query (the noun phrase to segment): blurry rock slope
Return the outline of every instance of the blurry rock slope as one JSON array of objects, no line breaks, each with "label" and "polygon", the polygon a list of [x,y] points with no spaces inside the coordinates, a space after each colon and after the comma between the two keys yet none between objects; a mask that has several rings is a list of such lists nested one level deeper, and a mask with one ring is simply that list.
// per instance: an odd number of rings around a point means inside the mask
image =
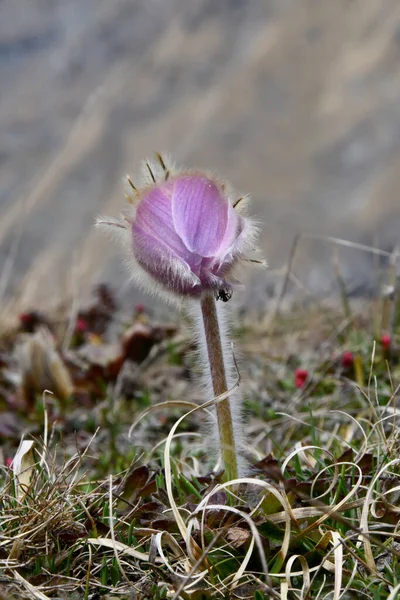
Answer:
[{"label": "blurry rock slope", "polygon": [[[0,299],[17,294],[23,304],[52,301],[64,294],[85,295],[93,282],[109,278],[119,289],[127,285],[116,248],[92,227],[96,213],[116,214],[125,203],[121,179],[127,171],[133,175],[141,160],[156,150],[169,151],[178,162],[215,169],[231,180],[239,190],[252,193],[254,211],[264,224],[262,241],[272,269],[286,263],[290,246],[296,232],[338,235],[391,248],[400,232],[400,3],[393,0],[112,0],[2,0],[0,7],[0,237],[1,262]],[[331,249],[321,242],[302,244],[297,270],[307,285],[322,289],[332,280]],[[371,260],[355,250],[345,255],[344,276],[362,287],[370,278]],[[257,277],[260,294],[266,288],[269,275],[264,272]]]}]

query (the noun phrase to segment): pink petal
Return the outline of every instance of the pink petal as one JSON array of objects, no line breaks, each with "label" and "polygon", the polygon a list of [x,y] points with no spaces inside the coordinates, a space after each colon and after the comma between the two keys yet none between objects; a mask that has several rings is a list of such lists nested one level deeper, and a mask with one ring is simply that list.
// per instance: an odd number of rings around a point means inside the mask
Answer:
[{"label": "pink petal", "polygon": [[215,261],[216,262],[222,263],[228,255],[234,252],[236,243],[243,229],[243,220],[235,211],[232,205],[228,202],[227,223],[225,233],[220,246],[216,254]]},{"label": "pink petal", "polygon": [[189,250],[204,257],[210,257],[215,254],[223,241],[227,223],[228,202],[222,196],[216,184],[204,176],[196,175],[180,176],[174,183],[172,199],[172,213],[175,230]]},{"label": "pink petal", "polygon": [[152,188],[140,202],[137,209],[134,224],[144,232],[152,236],[154,239],[162,242],[163,247],[169,249],[178,256],[185,260],[189,257],[189,252],[179,236],[175,231],[172,215],[171,197],[172,189],[171,184],[165,184],[161,190],[159,187]]},{"label": "pink petal", "polygon": [[132,226],[132,245],[135,258],[142,267],[160,283],[173,291],[180,293],[184,292],[189,293],[195,292],[196,286],[200,285],[200,281],[192,271],[188,263],[179,256],[173,252],[168,244],[143,230],[135,222]]}]

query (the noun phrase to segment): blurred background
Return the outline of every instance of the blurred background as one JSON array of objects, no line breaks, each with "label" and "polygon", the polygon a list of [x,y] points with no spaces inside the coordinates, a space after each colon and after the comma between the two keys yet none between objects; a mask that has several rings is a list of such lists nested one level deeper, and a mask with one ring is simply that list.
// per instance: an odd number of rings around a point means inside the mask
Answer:
[{"label": "blurred background", "polygon": [[[106,280],[138,302],[144,297],[130,288],[116,246],[92,227],[96,214],[116,215],[124,205],[123,175],[135,175],[142,159],[158,151],[169,152],[179,164],[214,169],[253,198],[252,212],[263,222],[262,245],[271,270],[254,273],[246,301],[262,303],[281,278],[296,234],[330,235],[392,251],[400,235],[400,4],[398,0],[17,0],[0,0],[0,301],[14,308],[55,304],[60,298],[85,297],[95,282]],[[351,293],[366,293],[375,285],[377,256],[352,248],[340,249],[324,240],[302,239],[292,267],[299,285],[315,294],[330,295],[336,286],[335,262],[338,258],[342,275]]]}]

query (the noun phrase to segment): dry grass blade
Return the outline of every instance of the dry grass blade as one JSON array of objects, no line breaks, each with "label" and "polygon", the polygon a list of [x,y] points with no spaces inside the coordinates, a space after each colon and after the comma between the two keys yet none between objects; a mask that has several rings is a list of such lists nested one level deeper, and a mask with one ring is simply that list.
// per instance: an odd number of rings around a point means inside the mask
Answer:
[{"label": "dry grass blade", "polygon": [[139,414],[137,418],[133,423],[130,428],[128,433],[128,437],[131,438],[133,431],[142,420],[149,414],[158,410],[173,408],[183,408],[196,409],[200,407],[192,402],[184,401],[167,401],[165,402],[159,403],[153,406],[151,406]]},{"label": "dry grass blade", "polygon": [[187,590],[192,586],[197,585],[207,574],[209,570],[206,569],[196,574],[196,570],[200,566],[200,562],[196,563],[196,568],[192,567],[192,569],[189,569],[189,562],[186,557],[182,556],[182,552],[173,537],[168,534],[169,543],[176,557],[178,553],[182,561],[178,564],[181,569],[180,571],[174,570],[164,553],[161,541],[163,536],[165,536],[167,532],[160,532],[156,534],[155,539],[156,547],[162,562],[173,575],[179,579],[183,578],[183,583],[178,587]]},{"label": "dry grass blade", "polygon": [[400,459],[394,459],[383,466],[373,478],[368,488],[365,498],[360,520],[360,528],[363,534],[368,534],[360,536],[360,541],[363,541],[366,563],[368,567],[372,571],[376,571],[376,566],[369,537],[368,517],[371,504],[376,482],[381,478],[382,474],[392,466],[400,463]]},{"label": "dry grass blade", "polygon": [[117,548],[115,544],[116,542],[114,530],[113,500],[113,487],[112,474],[109,477],[109,508],[108,506],[109,514],[109,524],[111,539],[112,540],[115,559],[118,565],[120,572],[129,586],[131,583],[125,572],[121,563]]},{"label": "dry grass blade", "polygon": [[89,538],[85,541],[90,544],[94,546],[99,546],[108,548],[113,550],[114,552],[117,551],[137,559],[145,562],[149,562],[149,554],[147,553],[140,552],[116,540],[113,541],[112,539],[99,537],[100,538]]},{"label": "dry grass blade", "polygon": [[333,600],[339,600],[341,593],[343,573],[343,545],[340,536],[338,532],[331,532],[332,540],[334,547],[334,553],[335,575],[334,589]]},{"label": "dry grass blade", "polygon": [[178,419],[171,429],[166,442],[164,454],[165,480],[168,497],[174,517],[182,537],[186,540],[189,556],[191,556],[192,560],[196,561],[201,554],[201,551],[197,544],[194,540],[187,536],[187,527],[181,516],[174,498],[172,487],[172,473],[170,453],[171,449],[171,443],[176,431],[180,424],[184,419],[198,411],[211,407],[229,397],[238,386],[240,380],[239,377],[235,384],[226,392],[211,400],[206,402],[199,406],[197,406]]},{"label": "dry grass blade", "polygon": [[22,585],[33,597],[36,600],[51,600],[48,596],[43,593],[34,586],[32,585],[17,572],[17,571],[14,570],[12,571],[16,581]]},{"label": "dry grass blade", "polygon": [[[265,576],[270,585],[268,567],[266,561],[264,552],[261,540],[260,535],[255,525],[253,520],[245,513],[234,507],[230,506],[225,506],[209,504],[209,505],[199,508],[199,506],[193,514],[193,516],[204,511],[209,510],[222,510],[226,511],[231,512],[241,517],[241,519],[245,520],[249,526],[252,533],[254,541],[258,548],[260,558]],[[236,485],[241,481],[236,479],[233,485]],[[234,584],[236,581],[234,578]]]},{"label": "dry grass blade", "polygon": [[399,583],[392,589],[388,597],[387,596],[387,600],[397,600],[399,596],[400,590],[400,583]]},{"label": "dry grass blade", "polygon": [[241,580],[244,576],[253,552],[256,541],[254,535],[251,539],[249,546],[239,568],[233,577],[230,586],[230,590],[233,591],[237,586]]},{"label": "dry grass blade", "polygon": [[[201,565],[223,533],[220,530],[213,538],[208,546],[203,550],[202,555],[198,559],[192,566],[191,570],[186,574],[186,576],[176,591],[172,599],[173,600],[179,600],[181,592],[184,590],[187,590],[190,585],[190,581],[193,576]],[[202,575],[200,572],[199,577]],[[205,574],[208,571],[204,571]]]},{"label": "dry grass blade", "polygon": [[[279,553],[283,561],[285,559],[289,548],[291,530],[290,529],[291,517],[287,498],[278,491],[275,487],[268,483],[254,478],[241,478],[220,484],[219,484],[208,494],[204,497],[197,507],[190,520],[188,526],[189,534],[194,523],[193,518],[198,512],[203,512],[211,507],[208,503],[213,496],[220,491],[243,484],[252,485],[263,488],[273,495],[277,499],[284,509],[285,532]],[[264,553],[258,532],[251,517],[258,509],[259,505],[255,505],[257,506],[247,515],[242,516],[248,523],[253,534],[253,538],[257,544],[260,555],[260,559],[269,585],[270,585],[268,569],[265,559]],[[232,507],[220,506],[220,510],[228,510]],[[268,515],[268,518],[273,515]],[[254,529],[256,532],[254,535]]]},{"label": "dry grass blade", "polygon": [[285,570],[285,574],[288,590],[292,588],[291,580],[290,578],[292,574],[291,571],[292,566],[297,559],[300,563],[302,568],[301,572],[297,572],[296,576],[298,577],[300,573],[302,574],[303,582],[301,593],[301,598],[304,598],[304,590],[308,590],[310,585],[310,570],[307,561],[304,556],[300,555],[293,555],[287,562]]},{"label": "dry grass blade", "polygon": [[34,470],[35,462],[33,452],[34,442],[30,440],[22,440],[13,461],[13,472],[15,479],[18,500],[22,500],[29,491],[32,478],[34,474]]}]

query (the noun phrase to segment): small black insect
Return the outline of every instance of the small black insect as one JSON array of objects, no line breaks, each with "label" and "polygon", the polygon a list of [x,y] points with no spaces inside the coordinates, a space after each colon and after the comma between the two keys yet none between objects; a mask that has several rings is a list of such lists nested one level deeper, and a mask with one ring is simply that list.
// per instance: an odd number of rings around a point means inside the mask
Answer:
[{"label": "small black insect", "polygon": [[215,292],[215,299],[218,300],[222,300],[223,302],[227,302],[231,299],[232,295],[232,291],[227,289],[228,288],[220,288],[219,290]]}]

